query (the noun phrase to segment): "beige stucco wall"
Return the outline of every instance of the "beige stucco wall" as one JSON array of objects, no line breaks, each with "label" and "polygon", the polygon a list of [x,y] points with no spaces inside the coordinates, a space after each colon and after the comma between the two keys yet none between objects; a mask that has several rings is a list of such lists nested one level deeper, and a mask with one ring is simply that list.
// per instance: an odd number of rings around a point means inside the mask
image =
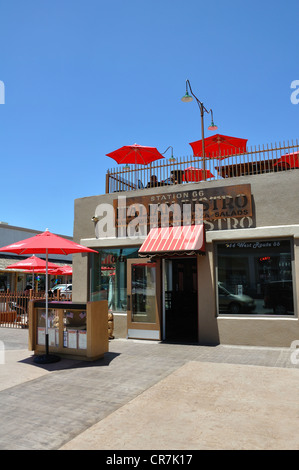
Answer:
[{"label": "beige stucco wall", "polygon": [[[297,294],[295,305],[295,317],[283,318],[248,316],[233,317],[228,315],[217,317],[216,312],[215,273],[215,242],[222,240],[271,238],[288,237],[294,241],[294,252],[293,269],[295,285],[299,282],[299,169],[291,171],[244,177],[231,178],[214,182],[206,182],[184,185],[183,188],[189,191],[215,187],[230,186],[241,184],[251,184],[254,227],[229,230],[215,230],[206,232],[206,256],[198,256],[199,340],[200,344],[237,344],[263,346],[278,346],[289,347],[293,340],[299,340],[299,326],[298,317],[299,307]],[[114,199],[118,196],[134,197],[149,194],[161,194],[161,187],[131,192],[94,196],[75,200],[74,240],[91,247],[124,246],[124,242],[114,238],[113,230],[109,231],[107,239],[96,239],[96,224],[91,220],[94,215],[98,215],[99,206],[104,203],[112,204]],[[84,301],[88,298],[88,269],[87,256],[75,255],[73,262],[74,266],[73,283],[73,300]],[[182,187],[163,187],[166,193],[178,192]]]},{"label": "beige stucco wall", "polygon": [[294,251],[293,268],[295,296],[295,315],[286,317],[246,315],[225,315],[217,316],[216,312],[215,265],[215,241],[242,239],[243,231],[238,230],[233,233],[229,230],[226,235],[222,233],[207,233],[206,256],[198,256],[198,276],[199,318],[198,331],[200,344],[227,344],[276,347],[290,347],[292,341],[299,340],[299,323],[298,319],[299,305],[298,291],[299,267],[299,225],[296,226],[272,227],[258,230],[252,229],[247,231],[247,235],[252,239],[259,239],[265,237],[267,233],[269,238],[279,238],[279,233],[292,239],[294,243]]}]

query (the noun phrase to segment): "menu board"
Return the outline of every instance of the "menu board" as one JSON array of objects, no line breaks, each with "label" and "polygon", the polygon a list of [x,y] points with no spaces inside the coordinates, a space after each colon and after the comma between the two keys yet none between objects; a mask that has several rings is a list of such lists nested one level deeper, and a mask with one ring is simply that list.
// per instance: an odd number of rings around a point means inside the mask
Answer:
[{"label": "menu board", "polygon": [[49,345],[52,346],[58,346],[59,344],[59,329],[55,328],[50,328],[48,329],[49,339]]},{"label": "menu board", "polygon": [[37,344],[40,345],[45,345],[45,328],[42,327],[38,327],[37,330]]},{"label": "menu board", "polygon": [[69,329],[67,332],[68,336],[67,335],[68,339],[67,346],[69,348],[77,349],[77,330],[73,330]]},{"label": "menu board", "polygon": [[87,349],[87,335],[86,330],[81,330],[83,331],[78,331],[78,348],[81,349]]}]

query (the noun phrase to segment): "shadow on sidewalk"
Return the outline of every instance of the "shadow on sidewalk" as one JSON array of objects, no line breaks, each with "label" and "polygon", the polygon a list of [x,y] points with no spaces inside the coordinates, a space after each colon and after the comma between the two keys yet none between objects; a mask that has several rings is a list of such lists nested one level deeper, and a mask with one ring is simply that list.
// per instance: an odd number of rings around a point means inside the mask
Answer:
[{"label": "shadow on sidewalk", "polygon": [[94,361],[87,361],[72,359],[65,358],[61,357],[61,360],[57,362],[48,364],[38,364],[34,362],[34,355],[20,361],[20,363],[29,364],[41,368],[50,372],[55,371],[71,369],[82,368],[88,368],[108,366],[116,357],[120,355],[120,353],[106,352],[103,358],[98,359]]}]

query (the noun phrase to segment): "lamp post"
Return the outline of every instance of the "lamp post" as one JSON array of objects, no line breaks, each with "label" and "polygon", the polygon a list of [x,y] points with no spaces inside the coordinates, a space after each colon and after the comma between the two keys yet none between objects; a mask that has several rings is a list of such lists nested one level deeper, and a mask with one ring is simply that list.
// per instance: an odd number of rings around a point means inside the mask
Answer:
[{"label": "lamp post", "polygon": [[171,150],[171,158],[170,156],[169,160],[174,161],[175,161],[175,159],[173,155],[173,148],[174,147],[170,146],[163,152],[162,153],[163,156],[170,148]]},{"label": "lamp post", "polygon": [[[204,112],[209,113],[211,113],[211,124],[208,128],[208,130],[216,130],[219,128],[214,124],[213,119],[213,113],[212,109],[208,110],[206,109],[204,105],[194,94],[191,87],[189,80],[186,80],[186,94],[180,99],[184,102],[189,102],[193,100],[193,96],[196,100],[200,110],[201,116],[202,139],[202,145],[203,167],[203,173],[204,177],[203,179],[205,182],[206,178],[206,161],[205,152],[204,131]],[[188,92],[188,86],[192,95],[192,97],[190,96]]]}]

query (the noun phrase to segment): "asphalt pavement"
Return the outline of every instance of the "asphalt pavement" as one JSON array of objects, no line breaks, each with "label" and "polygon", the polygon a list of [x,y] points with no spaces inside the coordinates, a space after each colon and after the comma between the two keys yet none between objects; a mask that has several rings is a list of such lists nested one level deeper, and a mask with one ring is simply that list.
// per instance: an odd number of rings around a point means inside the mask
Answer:
[{"label": "asphalt pavement", "polygon": [[54,364],[38,365],[33,361],[33,353],[28,350],[28,330],[0,328],[0,450],[7,450],[164,450],[178,449],[185,450],[281,450],[299,450],[298,420],[299,416],[299,356],[294,349],[219,345],[214,347],[119,339],[109,341],[109,351],[104,358],[93,362],[87,362],[65,359]]}]

